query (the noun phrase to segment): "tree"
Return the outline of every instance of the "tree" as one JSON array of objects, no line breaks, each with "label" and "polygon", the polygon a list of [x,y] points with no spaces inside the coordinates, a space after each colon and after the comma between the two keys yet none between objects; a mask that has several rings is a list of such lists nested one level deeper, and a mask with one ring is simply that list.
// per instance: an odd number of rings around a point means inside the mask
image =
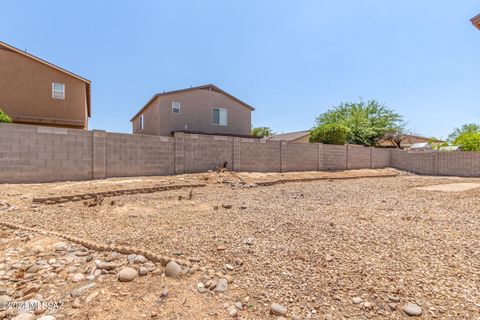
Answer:
[{"label": "tree", "polygon": [[452,142],[456,140],[457,138],[463,134],[468,133],[479,133],[480,131],[480,125],[472,123],[468,123],[470,124],[465,124],[461,127],[459,128],[455,128],[453,132],[448,136],[448,141]]},{"label": "tree", "polygon": [[461,147],[462,151],[480,151],[480,132],[467,132],[460,134],[453,142],[454,145],[457,145]]},{"label": "tree", "polygon": [[312,143],[318,142],[328,144],[343,145],[347,143],[348,128],[342,125],[333,123],[334,124],[327,124],[319,126],[313,129],[310,133],[309,141]]},{"label": "tree", "polygon": [[251,131],[252,136],[256,137],[260,137],[260,138],[272,136],[274,134],[272,130],[268,127],[253,127]]},{"label": "tree", "polygon": [[317,117],[316,122],[317,127],[329,124],[336,124],[344,126],[348,128],[347,139],[348,143],[365,145],[370,146],[375,145],[378,140],[383,138],[389,132],[402,131],[404,124],[401,116],[377,101],[373,100],[367,101],[360,100],[359,102],[352,102],[342,103],[338,106],[336,106]]},{"label": "tree", "polygon": [[10,117],[0,109],[0,123],[12,123],[12,121]]}]

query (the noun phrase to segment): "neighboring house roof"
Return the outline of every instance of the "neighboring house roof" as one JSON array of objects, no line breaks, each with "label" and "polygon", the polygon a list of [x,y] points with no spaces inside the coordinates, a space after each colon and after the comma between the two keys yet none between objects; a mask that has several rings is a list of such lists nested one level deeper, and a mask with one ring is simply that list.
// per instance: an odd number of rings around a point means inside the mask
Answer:
[{"label": "neighboring house roof", "polygon": [[175,133],[181,132],[180,133],[192,134],[211,135],[220,136],[237,137],[242,138],[261,139],[260,137],[256,137],[251,135],[233,134],[227,133],[214,133],[199,131],[181,130],[177,130],[179,131],[172,131],[171,134],[174,135],[174,133]]},{"label": "neighboring house roof", "polygon": [[424,142],[420,143],[415,143],[411,145],[410,149],[430,149],[432,148],[430,144],[427,142]]},{"label": "neighboring house roof", "polygon": [[76,74],[42,59],[24,51],[5,43],[0,40],[0,45],[10,50],[23,55],[29,58],[46,65],[57,70],[69,75],[82,81],[86,83],[87,106],[88,117],[92,116],[91,115],[91,94],[90,89],[91,81]]},{"label": "neighboring house roof", "polygon": [[226,92],[216,86],[212,84],[206,84],[208,85],[204,85],[193,87],[182,89],[155,94],[131,119],[130,121],[132,121],[142,113],[149,105],[153,100],[160,96],[168,95],[195,90],[204,90],[206,89],[218,92],[219,93],[223,94],[234,100],[238,102],[252,111],[256,109],[246,103]]},{"label": "neighboring house roof", "polygon": [[274,140],[293,141],[301,138],[306,136],[310,134],[310,130],[306,130],[302,131],[292,132],[287,133],[277,134],[270,137],[269,139]]},{"label": "neighboring house roof", "polygon": [[[420,143],[429,142],[433,139],[425,137],[424,137],[416,135],[404,135],[401,140],[400,145],[400,147],[409,147],[414,144],[416,143]],[[377,145],[383,147],[396,147],[396,146],[392,140],[388,139],[383,139],[378,142]],[[445,141],[435,140],[435,143],[442,143]]]},{"label": "neighboring house roof", "polygon": [[439,148],[439,151],[461,151],[461,147],[459,146],[443,146]]},{"label": "neighboring house roof", "polygon": [[478,28],[480,31],[480,14],[474,17],[470,20],[474,26]]}]

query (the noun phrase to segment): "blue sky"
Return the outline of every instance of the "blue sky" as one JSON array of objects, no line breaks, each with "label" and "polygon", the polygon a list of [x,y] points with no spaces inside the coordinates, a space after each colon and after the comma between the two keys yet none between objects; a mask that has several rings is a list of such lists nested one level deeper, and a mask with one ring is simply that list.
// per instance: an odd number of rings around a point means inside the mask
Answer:
[{"label": "blue sky", "polygon": [[429,136],[445,137],[455,127],[468,122],[480,122],[480,33],[468,20],[480,12],[480,2],[472,0],[459,1],[443,0],[386,0],[236,1],[27,1],[2,1],[2,17],[0,21],[0,40],[22,49],[92,80],[92,116],[89,127],[116,132],[131,132],[129,120],[154,93],[209,83],[213,83],[255,107],[252,123],[256,126],[268,126],[278,133],[312,128],[316,116],[342,101],[377,99],[404,116],[410,131]]}]

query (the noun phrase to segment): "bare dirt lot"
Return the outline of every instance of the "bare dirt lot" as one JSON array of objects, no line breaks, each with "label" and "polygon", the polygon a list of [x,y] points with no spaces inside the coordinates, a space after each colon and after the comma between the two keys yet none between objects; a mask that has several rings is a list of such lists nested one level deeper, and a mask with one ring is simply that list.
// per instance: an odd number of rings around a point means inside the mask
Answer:
[{"label": "bare dirt lot", "polygon": [[[393,177],[297,182],[256,187],[257,181],[317,177],[341,177],[342,173],[250,174],[213,173],[168,177],[115,179],[100,181],[0,186],[0,213],[2,221],[58,232],[108,244],[132,246],[191,261],[190,265],[182,267],[184,275],[178,278],[167,276],[163,265],[121,254],[95,251],[53,236],[6,228],[0,229],[0,303],[11,300],[64,301],[61,309],[47,308],[36,313],[50,314],[58,319],[227,319],[233,317],[249,319],[275,319],[270,309],[273,302],[286,308],[286,319],[408,319],[404,309],[409,304],[409,314],[421,310],[420,318],[455,319],[475,319],[480,316],[480,188],[446,192],[417,189],[421,187],[453,183],[479,183],[480,179],[417,176],[403,174]],[[32,198],[81,192],[191,181],[206,181],[206,187],[112,197],[90,206],[81,201],[50,205],[31,205]],[[118,272],[128,266],[139,271],[142,266],[149,272],[129,282],[118,282]],[[356,170],[343,175],[383,175],[397,173],[393,170]],[[99,266],[106,261],[117,264],[110,271]],[[13,311],[0,311],[0,316],[13,317]],[[226,290],[214,290],[224,285],[224,278],[228,284]],[[274,312],[279,316],[284,312],[280,308]],[[74,291],[83,287],[85,292]]]}]

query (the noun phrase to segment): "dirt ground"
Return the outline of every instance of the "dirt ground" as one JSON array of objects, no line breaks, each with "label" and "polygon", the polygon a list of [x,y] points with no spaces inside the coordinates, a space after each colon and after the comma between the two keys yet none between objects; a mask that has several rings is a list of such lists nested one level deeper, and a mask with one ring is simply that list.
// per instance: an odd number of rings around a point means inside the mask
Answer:
[{"label": "dirt ground", "polygon": [[[480,189],[444,188],[430,190],[420,188],[453,183],[480,183],[480,179],[419,176],[401,173],[394,177],[296,182],[257,187],[255,182],[297,178],[384,175],[400,172],[388,169],[328,173],[265,174],[261,173],[210,173],[169,177],[118,178],[99,181],[20,185],[0,185],[0,214],[2,220],[59,232],[109,244],[133,246],[151,250],[157,253],[197,261],[201,269],[179,278],[166,277],[162,266],[152,265],[148,275],[127,283],[117,281],[116,271],[76,283],[69,281],[75,273],[89,274],[94,259],[106,260],[110,254],[86,250],[93,257],[90,262],[80,259],[85,254],[74,254],[86,249],[74,244],[64,253],[51,248],[63,239],[1,228],[0,285],[0,304],[2,295],[21,300],[17,283],[38,282],[40,299],[63,299],[66,303],[59,309],[46,311],[57,319],[227,319],[234,317],[249,319],[275,319],[270,310],[273,302],[287,307],[287,319],[408,319],[403,309],[408,302],[420,306],[424,319],[475,319],[480,316]],[[206,187],[112,197],[96,206],[85,206],[82,201],[50,205],[31,205],[32,198],[163,184],[205,181]],[[18,265],[53,258],[77,267],[74,272],[59,271],[55,281],[33,276],[18,280]],[[92,282],[97,285],[86,294],[98,293],[88,304],[83,296],[79,297],[82,307],[73,308],[72,289]],[[213,290],[200,293],[197,287],[228,277],[228,290],[222,293]],[[121,266],[131,265],[126,256],[114,256]],[[31,250],[36,242],[43,250]],[[166,287],[169,295],[161,296]]]}]

